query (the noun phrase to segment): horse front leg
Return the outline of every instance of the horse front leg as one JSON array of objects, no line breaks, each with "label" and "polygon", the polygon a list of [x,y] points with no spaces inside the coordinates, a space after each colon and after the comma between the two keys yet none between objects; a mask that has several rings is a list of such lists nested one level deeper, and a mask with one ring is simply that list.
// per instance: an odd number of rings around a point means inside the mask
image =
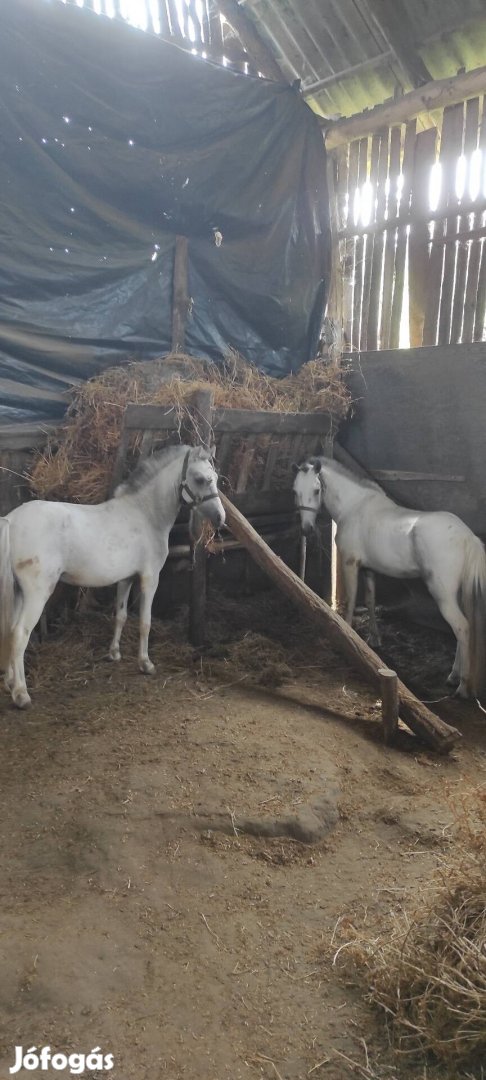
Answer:
[{"label": "horse front leg", "polygon": [[157,588],[159,577],[159,573],[152,573],[144,573],[141,577],[140,618],[140,638],[138,664],[139,668],[142,673],[151,674],[155,672],[155,666],[151,661],[148,654],[148,642],[151,625],[151,612],[153,600]]},{"label": "horse front leg", "polygon": [[370,645],[373,647],[382,645],[378,626],[376,618],[375,599],[375,574],[371,571],[365,570],[365,601],[368,611],[370,630]]},{"label": "horse front leg", "polygon": [[351,626],[355,607],[357,594],[359,565],[357,560],[353,557],[345,557],[342,552],[342,571],[346,600],[345,621]]},{"label": "horse front leg", "polygon": [[120,581],[117,586],[115,625],[114,635],[109,649],[108,658],[116,662],[120,661],[121,655],[119,646],[121,635],[127,619],[127,609],[129,596],[133,582],[133,577]]}]

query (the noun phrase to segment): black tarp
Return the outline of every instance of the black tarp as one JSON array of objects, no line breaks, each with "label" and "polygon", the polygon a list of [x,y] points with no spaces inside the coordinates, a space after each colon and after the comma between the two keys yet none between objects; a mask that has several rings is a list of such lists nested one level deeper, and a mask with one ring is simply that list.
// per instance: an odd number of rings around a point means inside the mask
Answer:
[{"label": "black tarp", "polygon": [[[2,4],[0,39],[0,421],[61,416],[65,386],[127,357],[148,358],[170,349],[172,288],[175,235],[189,236],[189,289],[193,304],[187,327],[186,351],[218,359],[231,344],[266,373],[279,376],[298,369],[315,350],[326,293],[330,244],[324,146],[317,120],[295,89],[237,73],[207,62],[120,22],[50,0],[11,0]],[[215,229],[223,235],[220,247],[215,242]]]}]

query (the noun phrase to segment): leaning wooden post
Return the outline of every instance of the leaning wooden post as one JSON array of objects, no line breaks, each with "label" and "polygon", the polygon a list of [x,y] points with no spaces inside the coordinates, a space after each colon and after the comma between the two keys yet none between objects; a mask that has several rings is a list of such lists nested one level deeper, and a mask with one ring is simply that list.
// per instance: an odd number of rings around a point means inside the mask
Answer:
[{"label": "leaning wooden post", "polygon": [[399,708],[398,685],[398,678],[396,672],[387,668],[381,668],[378,672],[380,680],[380,686],[382,706],[382,718],[384,734],[384,741],[386,745],[392,745],[396,738],[398,730]]},{"label": "leaning wooden post", "polygon": [[[378,688],[380,688],[380,671],[383,667],[383,662],[352,628],[303,582],[280,558],[276,556],[244,517],[225,495],[220,494],[226,513],[227,523],[234,535],[249,551],[255,560],[291,600],[308,614],[314,616],[324,627],[331,644],[348,658],[355,667]],[[419,735],[427,744],[440,753],[448,753],[461,737],[460,732],[436,716],[423,705],[399,679],[397,685],[401,715],[411,729]]]},{"label": "leaning wooden post", "polygon": [[[190,595],[189,639],[194,646],[203,646],[205,639],[205,622],[207,587],[207,555],[202,539],[203,531],[201,518],[198,512],[194,510],[193,514],[191,539],[192,567]],[[191,405],[194,419],[194,426],[197,433],[197,441],[209,450],[212,440],[212,420],[213,394],[210,390],[196,391],[192,397]]]}]

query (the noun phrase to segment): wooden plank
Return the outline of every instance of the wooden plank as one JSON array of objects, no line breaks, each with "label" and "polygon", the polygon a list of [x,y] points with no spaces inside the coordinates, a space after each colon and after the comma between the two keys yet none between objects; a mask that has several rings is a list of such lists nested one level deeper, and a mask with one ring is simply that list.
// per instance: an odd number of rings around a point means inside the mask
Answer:
[{"label": "wooden plank", "polygon": [[154,432],[145,430],[143,433],[140,446],[140,455],[139,453],[140,460],[143,460],[149,456],[152,452],[154,444]]},{"label": "wooden plank", "polygon": [[[363,235],[357,235],[355,242],[353,308],[353,322],[352,341],[354,349],[359,351],[361,339],[361,320],[363,293],[364,265],[365,240]],[[360,196],[367,177],[368,149],[368,138],[360,140],[359,149],[357,185]]]},{"label": "wooden plank", "polygon": [[385,234],[384,251],[382,302],[380,338],[380,348],[389,348],[390,336],[390,325],[392,305],[394,268],[395,258],[397,204],[396,203],[396,186],[400,168],[401,133],[400,128],[393,128],[390,135],[390,143],[388,177],[390,184],[390,192],[388,196],[388,207],[387,228]]},{"label": "wooden plank", "polygon": [[248,480],[252,468],[256,446],[256,436],[250,436],[246,441],[246,445],[241,458],[235,485],[235,489],[236,493],[241,493],[247,490]]},{"label": "wooden plank", "polygon": [[220,440],[217,451],[217,469],[221,480],[227,482],[229,479],[226,472],[228,470],[233,446],[233,436],[230,434],[224,434]]},{"label": "wooden plank", "polygon": [[[444,236],[451,232],[456,232],[458,227],[458,201],[456,191],[457,163],[463,147],[464,105],[462,103],[452,107],[444,116],[441,146],[442,181],[448,214],[443,227]],[[440,302],[438,344],[448,344],[451,338],[452,309],[457,250],[457,243],[447,245],[445,250],[442,287]]]},{"label": "wooden plank", "polygon": [[[380,672],[384,663],[369,647],[350,626],[307,586],[273,553],[249,523],[226,497],[222,495],[228,525],[234,536],[245,545],[254,559],[291,600],[311,617],[319,620],[332,644],[342,653],[376,686],[380,685]],[[432,713],[399,680],[398,687],[401,715],[408,725],[439,753],[448,753],[461,737],[460,733]]]},{"label": "wooden plank", "polygon": [[173,282],[172,323],[172,352],[182,351],[185,343],[185,328],[189,305],[188,276],[188,238],[177,234],[175,242]]},{"label": "wooden plank", "polygon": [[[353,307],[355,252],[355,239],[353,234],[344,244],[343,277],[344,281],[343,288],[343,339],[351,348],[353,339]],[[349,154],[347,180],[347,226],[354,229],[354,201],[357,188],[358,178],[359,143],[355,141],[349,148]]]},{"label": "wooden plank", "polygon": [[377,183],[375,225],[380,228],[380,232],[375,236],[371,263],[371,273],[368,321],[366,335],[366,346],[368,350],[377,350],[378,344],[379,307],[382,284],[384,245],[384,227],[386,204],[386,184],[388,169],[389,143],[389,132],[379,134],[379,159],[377,175]]},{"label": "wooden plank", "polygon": [[437,129],[433,127],[416,135],[411,197],[411,222],[409,236],[409,321],[410,347],[417,347],[422,345],[425,319],[429,254],[428,240],[429,228],[428,223],[430,211],[429,202],[429,190],[431,169],[436,159]]},{"label": "wooden plank", "polygon": [[[457,236],[465,235],[464,241],[457,244],[456,268],[452,312],[452,319],[450,337],[451,343],[457,343],[461,340],[465,302],[467,272],[469,253],[469,245],[467,241],[470,228],[469,214],[463,213],[459,218]],[[467,167],[473,152],[477,147],[479,119],[479,98],[473,98],[467,102],[466,107],[463,151]],[[466,188],[461,203],[468,201]]]},{"label": "wooden plank", "polygon": [[[330,417],[324,413],[281,413],[277,412],[219,408],[214,410],[213,417],[214,433],[254,434],[291,435],[304,434],[325,436],[330,429],[331,423]],[[143,409],[158,408],[155,406],[138,406]]]},{"label": "wooden plank", "polygon": [[373,469],[373,477],[378,480],[393,481],[421,481],[465,483],[467,478],[463,475],[455,475],[397,470],[382,469]]},{"label": "wooden plank", "polygon": [[484,337],[485,320],[486,310],[486,241],[482,240],[481,248],[480,267],[478,281],[478,288],[476,300],[476,306],[474,326],[474,341],[482,341]]},{"label": "wooden plank", "polygon": [[[483,245],[478,237],[472,243],[470,247],[464,308],[462,342],[470,342],[474,340],[475,324],[475,316]],[[483,156],[481,164],[483,173],[486,150],[486,98],[482,97],[482,118],[478,144]],[[484,216],[476,207],[472,220],[471,226],[473,234],[483,224]],[[481,198],[479,194],[477,202]]]},{"label": "wooden plank", "polygon": [[128,429],[124,425],[121,435],[117,450],[111,481],[108,487],[108,497],[112,496],[118,485],[122,481],[124,474],[126,459],[130,441],[130,434]]},{"label": "wooden plank", "polygon": [[344,221],[345,200],[347,189],[347,147],[342,147],[328,156],[327,179],[329,198],[331,233],[331,278],[327,310],[328,316],[338,328],[342,328],[344,321],[344,274],[343,260],[345,253],[345,244],[339,238],[339,233]]},{"label": "wooden plank", "polygon": [[170,35],[170,30],[168,14],[166,0],[158,0],[157,7],[158,15],[160,26],[160,37],[166,37]]},{"label": "wooden plank", "polygon": [[51,422],[47,422],[40,424],[35,424],[25,423],[0,425],[0,450],[14,450],[39,448],[45,445],[49,437],[61,430],[61,425]]},{"label": "wooden plank", "polygon": [[370,109],[347,118],[333,122],[325,118],[320,119],[321,126],[325,129],[326,147],[330,149],[393,125],[404,123],[423,114],[450,106],[486,91],[486,65],[465,73],[440,80],[434,80],[422,87]]},{"label": "wooden plank", "polygon": [[[375,236],[375,232],[369,232],[365,229],[366,234],[364,244],[364,265],[360,347],[364,349],[368,349],[368,327],[370,307],[372,270],[373,270],[375,240],[378,248],[380,238]],[[371,201],[372,207],[369,225],[376,224],[376,200],[378,185],[378,176],[381,141],[381,136],[374,135],[371,142],[371,151],[369,181],[371,188]]]},{"label": "wooden plank", "polygon": [[160,405],[140,405],[130,404],[126,406],[124,417],[124,425],[127,430],[132,430],[175,431],[179,430],[179,419],[176,411],[174,407],[168,407]]},{"label": "wooden plank", "polygon": [[[397,242],[395,256],[395,276],[390,324],[390,348],[398,348],[400,344],[400,332],[405,280],[405,273],[408,230],[406,225],[400,225],[397,231]],[[411,195],[411,188],[416,135],[416,121],[412,120],[406,126],[402,169],[403,183],[399,211],[408,215]]]},{"label": "wooden plank", "polygon": [[270,445],[268,450],[264,473],[262,485],[262,491],[265,492],[271,488],[273,473],[279,454],[279,443],[275,439]]},{"label": "wooden plank", "polygon": [[[441,215],[441,220],[437,220],[433,230],[428,272],[428,281],[426,297],[426,312],[424,322],[423,345],[435,345],[439,336],[439,317],[441,310],[441,295],[444,264],[444,245],[436,241],[443,238],[447,229],[445,214],[451,197],[454,154],[457,144],[459,118],[462,114],[463,104],[457,110],[457,106],[445,110],[443,119],[439,159],[441,166],[441,187],[438,204],[438,211]],[[444,303],[443,309],[441,333],[445,339],[447,319],[450,315]],[[450,259],[448,265],[449,280],[445,288],[445,296],[452,288],[450,277]],[[455,249],[452,254],[455,261]],[[446,344],[443,339],[439,344]]]}]

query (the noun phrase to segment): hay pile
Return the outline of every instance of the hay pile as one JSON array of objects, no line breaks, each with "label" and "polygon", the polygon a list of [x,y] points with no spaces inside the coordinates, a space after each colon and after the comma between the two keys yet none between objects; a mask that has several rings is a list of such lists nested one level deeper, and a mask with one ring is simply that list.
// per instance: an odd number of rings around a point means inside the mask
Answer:
[{"label": "hay pile", "polygon": [[370,1000],[385,1010],[394,1046],[400,1053],[432,1059],[451,1068],[454,1077],[458,1067],[473,1068],[486,1060],[486,792],[484,788],[471,790],[456,809],[457,835],[420,907],[411,916],[401,910],[393,916],[391,924],[376,938],[359,932],[343,955],[366,974]]},{"label": "hay pile", "polygon": [[[187,427],[194,441],[198,441],[197,426],[188,408],[192,394],[199,389],[212,389],[216,407],[280,411],[321,411],[330,415],[335,422],[347,414],[350,398],[339,367],[318,359],[306,364],[297,375],[280,380],[269,378],[234,353],[230,353],[222,367],[178,353],[154,361],[134,363],[110,369],[74,390],[65,422],[59,432],[36,457],[29,478],[32,489],[39,498],[65,499],[87,503],[99,502],[106,498],[120,436],[124,409],[128,403],[169,405],[176,411],[180,427]],[[136,441],[131,451],[137,453]]]}]

